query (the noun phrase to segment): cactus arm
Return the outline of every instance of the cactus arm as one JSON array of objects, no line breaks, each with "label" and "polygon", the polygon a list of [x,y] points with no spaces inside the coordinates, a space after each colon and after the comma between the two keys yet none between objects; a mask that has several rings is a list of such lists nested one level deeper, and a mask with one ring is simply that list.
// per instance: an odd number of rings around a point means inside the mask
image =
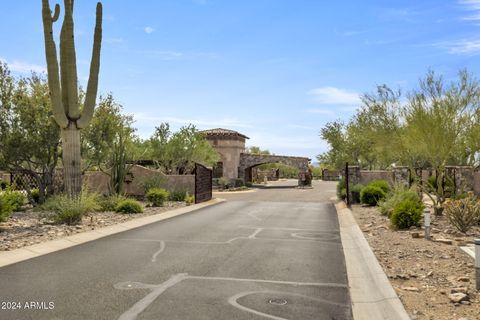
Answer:
[{"label": "cactus arm", "polygon": [[[50,6],[48,0],[42,0],[42,17],[44,28],[44,35],[46,59],[48,75],[48,82],[50,90],[50,94],[52,102],[52,106],[54,118],[58,125],[62,128],[66,128],[69,122],[65,114],[60,94],[61,89],[60,87],[58,66],[56,48],[53,37],[52,22],[57,14],[55,14],[52,19]],[[56,12],[60,10],[55,9]]]},{"label": "cactus arm", "polygon": [[77,127],[81,129],[87,126],[93,116],[96,98],[98,87],[98,77],[100,65],[100,55],[102,35],[102,4],[98,1],[96,11],[96,22],[94,36],[94,42],[92,52],[92,58],[90,68],[90,73],[87,88],[84,106],[81,117],[77,122]]},{"label": "cactus arm", "polygon": [[56,4],[55,7],[54,15],[52,17],[52,22],[56,22],[58,20],[60,13],[60,8],[59,4]]},{"label": "cactus arm", "polygon": [[[67,87],[62,87],[63,91],[67,92],[68,100],[68,118],[71,120],[75,120],[79,118],[80,114],[78,99],[78,82],[77,77],[76,56],[74,44],[74,36],[73,31],[74,27],[71,3],[71,0],[65,0],[65,16],[62,28],[63,35],[61,53],[64,57],[61,61],[62,76],[66,71],[66,83]],[[62,86],[65,83],[62,78]]]}]

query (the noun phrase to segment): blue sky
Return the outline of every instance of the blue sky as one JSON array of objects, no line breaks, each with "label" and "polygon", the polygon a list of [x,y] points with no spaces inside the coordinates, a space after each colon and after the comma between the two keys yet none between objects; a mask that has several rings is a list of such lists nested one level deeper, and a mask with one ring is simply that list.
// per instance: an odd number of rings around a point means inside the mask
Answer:
[{"label": "blue sky", "polygon": [[[255,145],[278,154],[314,157],[328,147],[319,137],[319,130],[328,121],[349,118],[359,104],[359,94],[373,91],[376,85],[384,84],[407,91],[414,86],[430,67],[448,79],[454,77],[459,69],[466,68],[478,76],[480,69],[480,0],[366,1],[280,0],[104,0],[103,42],[100,77],[100,93],[112,92],[127,113],[134,113],[139,136],[148,137],[160,122],[168,120],[174,129],[191,122],[201,129],[223,127],[239,131],[250,137],[248,145]],[[40,0],[3,0],[0,15],[0,59],[8,63],[12,71],[18,75],[28,74],[29,70],[42,71],[45,67]],[[80,82],[84,84],[87,78],[93,35],[95,0],[75,1],[76,44]],[[58,21],[54,26],[57,31],[61,28]]]}]

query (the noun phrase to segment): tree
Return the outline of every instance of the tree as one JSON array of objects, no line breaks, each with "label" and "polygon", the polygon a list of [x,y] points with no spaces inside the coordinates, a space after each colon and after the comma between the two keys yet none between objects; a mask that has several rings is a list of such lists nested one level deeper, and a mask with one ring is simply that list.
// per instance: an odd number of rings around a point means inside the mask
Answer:
[{"label": "tree", "polygon": [[84,129],[82,136],[82,152],[85,164],[84,169],[93,167],[105,173],[110,176],[110,183],[109,188],[110,193],[123,194],[123,182],[130,166],[126,161],[135,159],[134,141],[138,139],[134,134],[135,130],[132,126],[134,121],[132,116],[122,114],[122,106],[115,101],[111,93],[104,97],[100,96],[99,103],[95,111],[90,125]]},{"label": "tree", "polygon": [[405,127],[403,138],[404,147],[413,158],[422,159],[435,169],[437,176],[434,196],[425,190],[434,203],[436,212],[440,212],[445,196],[443,185],[446,165],[452,165],[467,164],[478,150],[478,138],[471,137],[471,132],[479,132],[478,123],[476,119],[480,104],[480,86],[478,82],[472,75],[465,71],[460,71],[458,81],[446,85],[443,78],[430,71],[420,83],[420,88],[412,92],[409,102],[404,111]]},{"label": "tree", "polygon": [[[53,185],[55,168],[58,162],[60,150],[60,138],[58,128],[52,117],[53,116],[49,94],[48,86],[45,79],[34,73],[28,78],[23,78],[18,81],[10,75],[7,65],[0,62],[0,168],[26,175],[33,179],[39,190],[39,202],[43,203],[45,196],[54,193]],[[26,190],[31,199],[30,185],[25,185]]]},{"label": "tree", "polygon": [[80,130],[87,127],[93,115],[98,86],[98,78],[100,63],[100,55],[102,32],[102,4],[97,2],[96,13],[96,21],[90,73],[83,108],[80,108],[77,84],[76,58],[74,41],[73,14],[73,0],[65,0],[65,9],[64,19],[60,35],[60,76],[55,42],[53,38],[53,22],[57,21],[60,13],[60,7],[57,3],[53,17],[48,0],[42,0],[42,16],[44,31],[45,48],[50,94],[54,118],[61,130],[63,164],[64,168],[64,177],[65,191],[71,198],[77,198],[81,191],[82,186],[81,179]]},{"label": "tree", "polygon": [[181,127],[179,131],[171,133],[169,123],[162,123],[148,141],[148,145],[153,159],[157,162],[158,167],[168,174],[187,174],[192,172],[195,163],[200,163],[208,166],[212,166],[218,162],[220,158],[218,154],[201,133],[197,130],[195,126],[190,124],[186,126]]},{"label": "tree", "polygon": [[269,155],[271,154],[269,150],[265,149],[266,150],[262,150],[260,147],[256,146],[251,146],[247,148],[247,153],[253,154],[264,155]]}]

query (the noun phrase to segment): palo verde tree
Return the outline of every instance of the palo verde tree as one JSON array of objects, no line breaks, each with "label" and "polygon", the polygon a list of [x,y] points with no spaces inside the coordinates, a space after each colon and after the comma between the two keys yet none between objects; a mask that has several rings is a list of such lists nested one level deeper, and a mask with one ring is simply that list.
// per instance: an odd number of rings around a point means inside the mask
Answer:
[{"label": "palo verde tree", "polygon": [[100,55],[102,32],[102,4],[98,1],[96,9],[96,22],[94,34],[94,39],[90,71],[83,109],[80,108],[74,39],[73,6],[74,0],[64,0],[65,14],[60,36],[60,67],[58,63],[56,46],[53,36],[53,22],[57,21],[60,14],[60,6],[56,4],[53,16],[48,0],[42,0],[42,13],[49,87],[53,113],[54,118],[61,130],[62,151],[65,191],[70,197],[75,198],[80,194],[82,186],[81,179],[81,153],[80,130],[88,125],[93,115],[98,86],[98,78],[100,63]]}]

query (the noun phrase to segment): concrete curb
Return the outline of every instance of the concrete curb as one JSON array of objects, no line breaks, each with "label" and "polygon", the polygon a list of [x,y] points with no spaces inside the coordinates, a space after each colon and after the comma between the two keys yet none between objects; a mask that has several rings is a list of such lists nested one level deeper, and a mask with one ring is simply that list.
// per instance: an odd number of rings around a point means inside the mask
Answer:
[{"label": "concrete curb", "polygon": [[132,220],[118,224],[86,232],[79,233],[71,236],[25,247],[9,251],[4,251],[0,252],[0,267],[6,266],[12,264],[40,256],[57,251],[98,239],[111,235],[129,230],[174,217],[227,201],[224,199],[215,198],[209,201],[165,212],[158,214]]},{"label": "concrete curb", "polygon": [[400,319],[405,320],[410,320],[410,318],[370,247],[362,232],[358,226],[350,210],[344,203],[332,198],[336,208],[340,227],[341,238],[345,259],[352,306],[353,319],[358,320],[363,319],[367,320],[382,319],[396,320]]}]

